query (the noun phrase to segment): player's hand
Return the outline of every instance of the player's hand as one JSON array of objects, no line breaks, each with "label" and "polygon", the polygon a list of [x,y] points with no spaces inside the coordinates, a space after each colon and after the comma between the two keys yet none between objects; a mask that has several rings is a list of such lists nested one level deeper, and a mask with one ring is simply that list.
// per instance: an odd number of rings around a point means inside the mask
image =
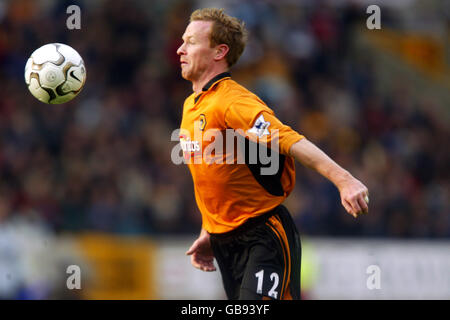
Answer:
[{"label": "player's hand", "polygon": [[369,198],[369,193],[367,187],[358,180],[353,177],[350,177],[344,181],[339,188],[341,198],[341,202],[344,207],[349,214],[356,218],[361,214],[367,214],[369,209],[368,210]]},{"label": "player's hand", "polygon": [[214,255],[211,247],[210,240],[210,235],[206,232],[202,233],[199,237],[192,245],[186,253],[186,255],[191,255],[191,263],[194,267],[199,269],[203,271],[207,271],[209,272],[217,270],[214,265]]}]

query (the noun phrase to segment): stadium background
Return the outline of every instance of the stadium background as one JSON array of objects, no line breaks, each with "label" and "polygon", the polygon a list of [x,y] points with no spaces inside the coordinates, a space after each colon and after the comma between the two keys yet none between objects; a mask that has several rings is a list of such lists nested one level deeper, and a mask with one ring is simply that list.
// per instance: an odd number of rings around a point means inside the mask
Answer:
[{"label": "stadium background", "polygon": [[[449,55],[450,7],[447,1],[402,0],[398,1],[152,1],[98,0],[94,1],[0,0],[0,82],[2,86],[0,102],[0,297],[18,299],[89,298],[135,299],[224,298],[218,273],[206,274],[193,269],[184,253],[199,231],[201,221],[195,203],[191,178],[186,167],[173,165],[169,156],[174,145],[169,136],[179,126],[183,99],[191,93],[190,83],[181,79],[176,51],[192,10],[201,7],[224,7],[227,12],[244,20],[250,32],[250,40],[242,58],[232,70],[233,77],[260,96],[276,113],[281,120],[305,135],[366,184],[370,191],[370,214],[355,220],[341,208],[338,191],[325,179],[297,164],[297,186],[286,202],[294,217],[304,242],[304,298],[450,298],[450,290],[449,121],[450,89]],[[74,47],[83,57],[87,70],[87,82],[79,96],[67,105],[44,105],[33,98],[26,88],[23,77],[25,63],[32,51],[45,43],[62,42]],[[366,266],[381,265],[382,287],[379,291],[366,289]],[[73,264],[80,266],[82,273],[82,290],[68,290],[66,267]],[[68,30],[66,8],[73,3],[81,7],[81,30]],[[366,7],[377,3],[381,9],[381,30],[368,30]],[[389,287],[396,277],[408,273],[408,277],[397,280],[396,288]],[[358,281],[345,271],[354,270],[359,276]]]}]

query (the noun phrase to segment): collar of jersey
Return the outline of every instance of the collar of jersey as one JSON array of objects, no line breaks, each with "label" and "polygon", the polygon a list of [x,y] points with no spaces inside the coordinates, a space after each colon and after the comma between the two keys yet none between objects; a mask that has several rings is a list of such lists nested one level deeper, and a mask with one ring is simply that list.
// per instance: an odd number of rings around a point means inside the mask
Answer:
[{"label": "collar of jersey", "polygon": [[228,72],[224,72],[219,74],[214,77],[207,83],[205,85],[202,89],[203,92],[207,91],[212,87],[218,82],[226,78],[232,77],[230,76],[232,75]]},{"label": "collar of jersey", "polygon": [[228,72],[225,72],[221,73],[212,78],[208,83],[206,83],[202,89],[202,92],[200,93],[195,97],[194,98],[194,103],[196,104],[202,95],[213,87],[214,87],[214,85],[223,80],[231,77],[231,74]]}]

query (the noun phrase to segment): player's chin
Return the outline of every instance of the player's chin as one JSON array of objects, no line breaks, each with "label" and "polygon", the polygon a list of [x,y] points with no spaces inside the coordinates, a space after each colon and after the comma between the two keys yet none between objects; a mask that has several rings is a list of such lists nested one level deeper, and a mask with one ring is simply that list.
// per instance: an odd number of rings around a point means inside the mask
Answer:
[{"label": "player's chin", "polygon": [[191,78],[189,73],[186,71],[182,69],[181,71],[181,75],[183,79],[187,80],[191,80],[189,79]]}]

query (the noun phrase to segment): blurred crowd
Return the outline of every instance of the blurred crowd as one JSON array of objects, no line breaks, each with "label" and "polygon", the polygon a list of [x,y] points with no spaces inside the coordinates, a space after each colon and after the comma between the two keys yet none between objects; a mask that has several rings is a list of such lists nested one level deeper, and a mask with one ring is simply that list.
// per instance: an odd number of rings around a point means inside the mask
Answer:
[{"label": "blurred crowd", "polygon": [[[171,132],[180,126],[183,100],[192,92],[191,84],[181,78],[176,52],[191,12],[196,8],[209,5],[200,1],[76,1],[81,8],[81,30],[66,29],[67,9],[72,1],[37,1],[15,0],[0,2],[0,80],[2,91],[0,102],[0,223],[16,219],[39,221],[56,232],[76,232],[90,230],[127,234],[170,234],[199,232],[202,220],[195,203],[191,176],[186,166],[172,164],[170,154],[177,141],[171,141]],[[302,235],[450,238],[449,153],[447,147],[449,125],[441,114],[449,107],[423,97],[419,98],[407,82],[400,81],[387,92],[380,93],[374,69],[374,56],[356,56],[353,50],[355,29],[365,27],[366,9],[354,4],[332,7],[321,1],[297,4],[293,1],[225,1],[223,5],[228,13],[244,20],[250,32],[250,41],[240,61],[231,71],[232,77],[260,96],[275,112],[280,119],[307,137],[368,186],[370,193],[370,214],[356,220],[344,211],[336,188],[321,176],[297,164],[297,185],[286,202]],[[87,70],[87,82],[79,96],[65,105],[44,105],[29,94],[23,78],[24,66],[31,53],[45,43],[63,42],[75,48],[83,57]],[[386,19],[386,26],[395,27],[395,21]]]}]

